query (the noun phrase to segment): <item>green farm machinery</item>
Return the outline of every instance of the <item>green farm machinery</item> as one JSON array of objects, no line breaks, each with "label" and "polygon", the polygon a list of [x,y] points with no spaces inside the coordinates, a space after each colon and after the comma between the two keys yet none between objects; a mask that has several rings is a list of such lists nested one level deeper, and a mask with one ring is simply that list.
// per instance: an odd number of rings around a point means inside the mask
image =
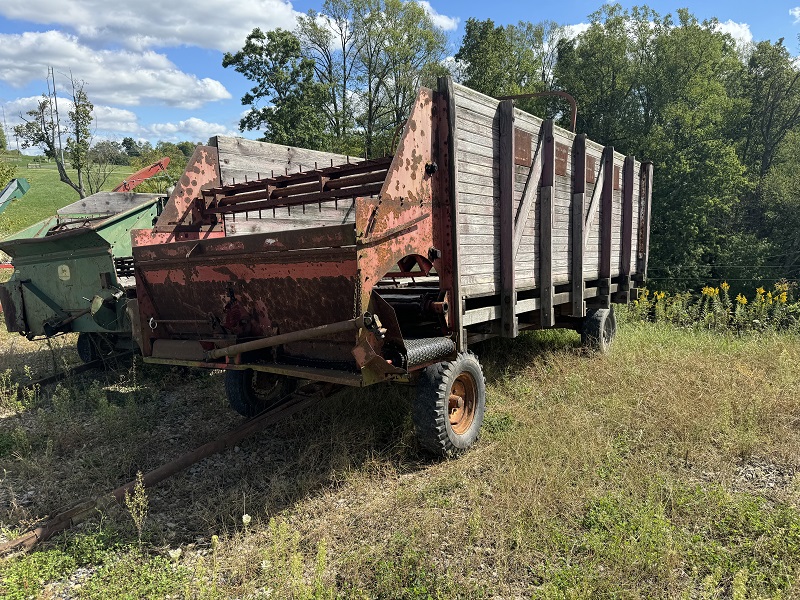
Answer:
[{"label": "green farm machinery", "polygon": [[100,192],[60,209],[57,214],[0,242],[0,249],[12,257],[14,271],[9,281],[0,286],[0,297],[8,330],[21,333],[31,339],[78,331],[78,349],[81,359],[88,362],[116,350],[133,349],[130,333],[131,326],[124,308],[134,288],[130,234],[131,229],[150,227],[158,216],[166,198],[161,195],[124,192]]}]

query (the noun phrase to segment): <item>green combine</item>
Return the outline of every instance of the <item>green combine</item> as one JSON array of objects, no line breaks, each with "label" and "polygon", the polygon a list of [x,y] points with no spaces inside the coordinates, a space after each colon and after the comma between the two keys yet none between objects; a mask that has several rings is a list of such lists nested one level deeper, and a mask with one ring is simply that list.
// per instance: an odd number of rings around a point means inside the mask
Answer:
[{"label": "green combine", "polygon": [[125,309],[128,299],[135,296],[130,233],[131,229],[150,228],[160,213],[166,199],[163,195],[126,192],[100,192],[60,209],[56,215],[0,241],[0,249],[12,257],[14,270],[11,280],[0,286],[0,296],[7,329],[24,335],[30,339],[53,336],[70,332],[79,332],[78,349],[81,359],[88,362],[117,350],[132,349],[131,326]]}]

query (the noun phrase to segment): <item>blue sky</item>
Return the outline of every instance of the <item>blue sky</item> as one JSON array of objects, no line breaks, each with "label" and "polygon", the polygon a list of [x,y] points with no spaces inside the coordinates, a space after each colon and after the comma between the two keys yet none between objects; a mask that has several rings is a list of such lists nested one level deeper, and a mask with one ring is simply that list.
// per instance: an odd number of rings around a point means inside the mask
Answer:
[{"label": "blue sky", "polygon": [[[69,72],[86,83],[86,89],[95,106],[97,137],[120,140],[126,136],[153,141],[160,139],[202,141],[215,134],[235,134],[243,108],[239,101],[249,84],[239,73],[221,68],[222,52],[238,50],[251,28],[292,27],[297,14],[321,7],[321,0],[189,0],[121,2],[117,0],[0,0],[0,103],[9,130],[44,90],[48,65],[55,69],[57,86],[63,90]],[[658,0],[646,3],[662,15],[684,6],[701,19],[716,17],[727,31],[744,42],[783,38],[792,54],[800,55],[800,0],[751,2],[718,0],[677,4]],[[449,36],[451,54],[457,50],[467,18],[492,19],[499,24],[550,19],[566,26],[587,23],[587,16],[602,5],[601,1],[515,2],[508,0],[433,0],[421,2]],[[620,2],[626,8],[643,2]]]}]

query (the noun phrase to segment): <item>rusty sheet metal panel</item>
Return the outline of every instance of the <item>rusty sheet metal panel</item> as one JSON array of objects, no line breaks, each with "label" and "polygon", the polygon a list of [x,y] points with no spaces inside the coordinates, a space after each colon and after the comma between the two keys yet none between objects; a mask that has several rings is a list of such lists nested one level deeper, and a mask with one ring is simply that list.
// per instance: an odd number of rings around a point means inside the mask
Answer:
[{"label": "rusty sheet metal panel", "polygon": [[372,289],[390,269],[406,256],[417,255],[432,260],[438,271],[443,266],[434,244],[432,180],[438,170],[435,159],[437,133],[435,126],[433,92],[423,87],[419,93],[389,169],[388,175],[378,198],[359,198],[356,204],[356,234],[360,288],[359,312],[366,310]]},{"label": "rusty sheet metal panel", "polygon": [[172,193],[168,202],[158,220],[155,227],[156,231],[173,230],[176,225],[195,225],[200,223],[202,219],[199,207],[195,205],[196,201],[202,198],[202,190],[220,185],[219,165],[217,149],[211,146],[197,146],[182,176]]},{"label": "rusty sheet metal panel", "polygon": [[529,167],[532,165],[532,139],[533,137],[531,133],[519,128],[514,128],[514,163],[517,165]]},{"label": "rusty sheet metal panel", "polygon": [[[182,242],[136,247],[134,251],[144,356],[149,356],[155,339],[185,339],[208,340],[227,338],[248,339],[295,331],[352,318],[356,296],[356,257],[352,225],[316,229]],[[340,336],[319,344],[323,350],[340,339],[346,342],[345,352],[334,353],[336,358],[347,357],[354,343],[353,336]]]}]

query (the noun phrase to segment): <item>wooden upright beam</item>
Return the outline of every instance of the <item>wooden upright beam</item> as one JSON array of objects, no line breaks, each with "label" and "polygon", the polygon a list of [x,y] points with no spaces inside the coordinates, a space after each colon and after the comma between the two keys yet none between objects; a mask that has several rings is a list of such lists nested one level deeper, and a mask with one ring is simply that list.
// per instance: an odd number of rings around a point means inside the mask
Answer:
[{"label": "wooden upright beam", "polygon": [[601,212],[601,244],[599,274],[598,307],[605,308],[610,308],[610,292],[612,265],[613,194],[615,181],[614,174],[614,147],[606,146],[603,155],[605,177],[604,177],[600,208]]},{"label": "wooden upright beam", "polygon": [[504,100],[499,104],[500,126],[499,168],[500,190],[500,225],[501,293],[501,336],[514,338],[518,335],[518,321],[516,315],[515,256],[514,247],[514,223],[515,219],[514,202],[515,167],[514,100]]},{"label": "wooden upright beam", "polygon": [[585,228],[584,214],[585,210],[586,156],[586,134],[579,134],[573,142],[572,196],[571,211],[571,232],[570,236],[571,252],[570,278],[571,282],[571,313],[573,317],[585,317],[585,303],[583,298],[585,286],[584,274]]},{"label": "wooden upright beam", "polygon": [[462,324],[463,308],[463,300],[461,292],[461,259],[460,254],[458,218],[459,210],[459,199],[457,182],[459,177],[458,160],[458,139],[456,123],[456,107],[454,86],[451,76],[438,77],[438,92],[444,96],[444,102],[447,107],[447,115],[446,132],[440,130],[439,135],[440,142],[444,147],[443,157],[447,157],[448,176],[441,200],[449,203],[449,231],[444,232],[445,236],[449,233],[450,237],[449,251],[452,258],[451,282],[453,295],[450,308],[450,328],[456,335],[456,345],[459,351],[465,351],[467,347],[467,336]]},{"label": "wooden upright beam", "polygon": [[625,159],[623,169],[622,214],[621,249],[621,256],[620,273],[621,279],[618,290],[618,300],[627,303],[630,299],[632,254],[633,220],[633,198],[635,158],[629,155]]},{"label": "wooden upright beam", "polygon": [[553,271],[552,259],[553,251],[553,230],[555,163],[555,144],[552,120],[548,120],[543,123],[543,169],[541,179],[539,233],[540,250],[539,257],[539,280],[541,327],[546,328],[555,326]]},{"label": "wooden upright beam", "polygon": [[646,281],[649,253],[649,243],[650,229],[653,175],[653,162],[642,162],[640,169],[640,212],[637,257],[637,280],[642,281]]}]

